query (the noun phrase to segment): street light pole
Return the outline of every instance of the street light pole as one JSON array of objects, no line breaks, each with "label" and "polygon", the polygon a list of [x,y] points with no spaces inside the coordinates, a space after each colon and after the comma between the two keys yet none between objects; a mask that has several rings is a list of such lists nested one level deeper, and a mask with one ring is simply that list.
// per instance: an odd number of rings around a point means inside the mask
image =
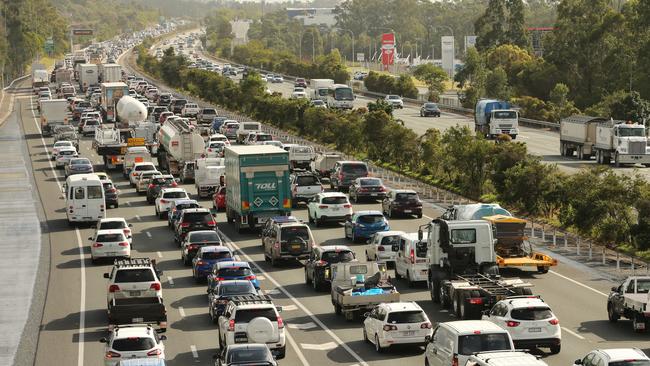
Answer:
[{"label": "street light pole", "polygon": [[352,65],[354,68],[355,56],[355,36],[352,30],[346,29],[342,29],[340,30],[349,32],[352,36],[352,55],[351,59],[352,61]]}]

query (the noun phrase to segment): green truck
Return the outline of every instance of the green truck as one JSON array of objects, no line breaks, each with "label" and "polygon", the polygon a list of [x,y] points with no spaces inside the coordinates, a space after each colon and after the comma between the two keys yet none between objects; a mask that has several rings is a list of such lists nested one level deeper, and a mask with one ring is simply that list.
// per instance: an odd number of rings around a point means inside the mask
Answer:
[{"label": "green truck", "polygon": [[226,184],[226,215],[228,223],[233,223],[239,233],[246,227],[253,229],[264,225],[269,218],[276,216],[290,215],[292,206],[289,179],[289,159],[288,152],[275,146],[267,145],[256,145],[244,146],[238,145],[225,148]]}]

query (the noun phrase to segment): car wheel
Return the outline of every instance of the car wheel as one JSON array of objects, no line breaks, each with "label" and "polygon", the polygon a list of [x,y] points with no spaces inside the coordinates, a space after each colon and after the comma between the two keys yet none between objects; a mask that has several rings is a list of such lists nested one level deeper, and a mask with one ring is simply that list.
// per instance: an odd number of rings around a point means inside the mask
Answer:
[{"label": "car wheel", "polygon": [[308,273],[306,268],[305,267],[304,274],[305,284],[308,285],[309,285],[313,282],[309,279]]},{"label": "car wheel", "polygon": [[556,354],[560,353],[561,349],[561,344],[556,345],[550,346],[550,350],[551,354]]},{"label": "car wheel", "polygon": [[417,218],[420,219],[424,216],[422,215],[424,214],[420,213],[418,215],[417,213]]},{"label": "car wheel", "polygon": [[392,208],[389,208],[388,213],[388,217],[392,219],[394,214]]},{"label": "car wheel", "polygon": [[382,353],[383,351],[383,349],[380,344],[379,341],[378,335],[376,333],[375,338],[375,349],[377,353]]},{"label": "car wheel", "polygon": [[318,227],[322,226],[323,222],[322,224],[321,220],[316,217],[316,215],[314,215],[315,226]]},{"label": "car wheel", "polygon": [[368,340],[367,333],[364,325],[363,330],[363,341],[367,343],[369,343],[369,338]]},{"label": "car wheel", "polygon": [[319,280],[314,276],[314,278],[312,280],[312,286],[314,290],[314,291],[318,292],[320,291],[322,286],[321,285]]},{"label": "car wheel", "polygon": [[407,284],[409,288],[413,288],[415,283],[414,282],[411,278],[410,273],[408,270],[406,273],[406,278]]},{"label": "car wheel", "polygon": [[286,350],[286,346],[284,346],[280,348],[276,357],[278,359],[283,359],[285,358]]},{"label": "car wheel", "polygon": [[608,317],[609,321],[613,323],[617,322],[619,320],[620,316],[619,314],[614,311],[614,308],[612,304],[610,303],[608,303],[607,307]]},{"label": "car wheel", "polygon": [[308,222],[311,224],[315,223],[314,222],[314,220],[313,220],[311,215],[309,211],[308,212]]},{"label": "car wheel", "polygon": [[97,258],[91,256],[91,263],[94,265],[96,265],[98,262]]},{"label": "car wheel", "polygon": [[336,304],[334,305],[335,309],[335,314],[337,315],[341,315],[342,313],[342,309],[340,305],[338,304]]},{"label": "car wheel", "polygon": [[275,267],[279,265],[279,260],[273,257],[270,258],[271,266],[274,267]]},{"label": "car wheel", "polygon": [[370,262],[371,260],[368,254],[368,253],[367,249],[365,252],[366,256],[366,261]]}]

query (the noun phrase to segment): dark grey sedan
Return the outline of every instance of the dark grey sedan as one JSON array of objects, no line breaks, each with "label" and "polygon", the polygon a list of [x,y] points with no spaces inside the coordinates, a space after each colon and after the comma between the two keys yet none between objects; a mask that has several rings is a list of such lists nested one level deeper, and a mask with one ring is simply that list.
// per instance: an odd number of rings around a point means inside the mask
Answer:
[{"label": "dark grey sedan", "polygon": [[92,163],[89,159],[85,158],[73,158],[75,159],[70,159],[69,163],[65,165],[65,176],[66,178],[71,175],[80,174],[88,174],[94,172]]},{"label": "dark grey sedan", "polygon": [[436,117],[440,117],[441,116],[441,112],[437,104],[433,103],[424,103],[420,109],[420,116],[423,117],[432,116]]}]

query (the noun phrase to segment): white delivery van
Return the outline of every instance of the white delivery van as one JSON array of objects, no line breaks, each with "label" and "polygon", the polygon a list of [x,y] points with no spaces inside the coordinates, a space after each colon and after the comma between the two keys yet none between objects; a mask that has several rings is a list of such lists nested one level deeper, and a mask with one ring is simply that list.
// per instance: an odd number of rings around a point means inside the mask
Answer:
[{"label": "white delivery van", "polygon": [[68,176],[65,185],[66,213],[68,221],[71,225],[78,222],[96,222],[101,219],[105,218],[106,211],[104,191],[102,183],[99,177],[95,174],[80,174]]},{"label": "white delivery van", "polygon": [[395,274],[396,278],[404,277],[411,288],[415,282],[426,281],[428,273],[427,246],[427,234],[422,240],[418,240],[418,232],[414,233],[407,233],[400,235],[399,244],[399,249],[395,263]]}]

